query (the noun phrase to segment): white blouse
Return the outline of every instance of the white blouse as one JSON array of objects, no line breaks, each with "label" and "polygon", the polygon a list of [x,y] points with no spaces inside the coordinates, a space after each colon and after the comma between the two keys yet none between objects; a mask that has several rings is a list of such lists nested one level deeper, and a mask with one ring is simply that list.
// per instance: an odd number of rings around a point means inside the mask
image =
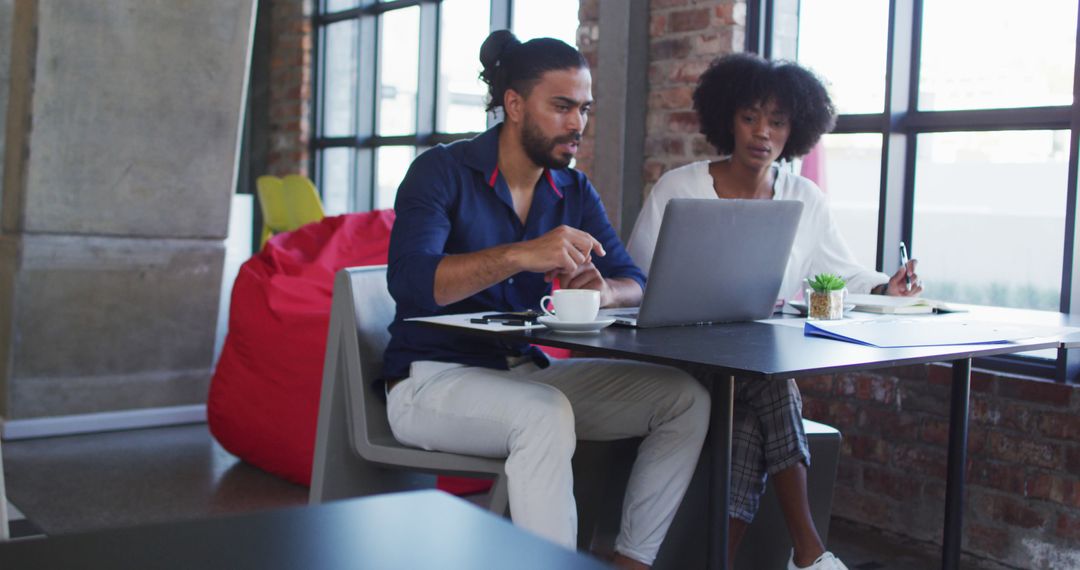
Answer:
[{"label": "white blouse", "polygon": [[[832,219],[824,193],[810,180],[775,167],[774,199],[802,201],[804,207],[779,294],[785,301],[803,297],[804,279],[823,272],[834,273],[844,278],[850,293],[869,293],[873,287],[888,282],[889,276],[883,273],[864,269],[856,261]],[[718,198],[715,192],[713,179],[709,171],[709,161],[699,161],[668,171],[658,181],[647,198],[634,226],[627,249],[640,268],[648,275],[664,211],[668,201],[674,198]]]}]

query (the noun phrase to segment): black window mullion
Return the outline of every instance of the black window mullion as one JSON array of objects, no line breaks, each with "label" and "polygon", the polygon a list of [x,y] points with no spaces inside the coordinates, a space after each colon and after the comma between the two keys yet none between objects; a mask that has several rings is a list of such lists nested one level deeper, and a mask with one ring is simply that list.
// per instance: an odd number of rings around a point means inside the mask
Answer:
[{"label": "black window mullion", "polygon": [[899,266],[898,243],[910,236],[910,216],[912,196],[914,155],[914,135],[906,132],[901,127],[903,120],[913,107],[913,70],[917,75],[917,65],[910,60],[915,52],[919,0],[912,2],[891,0],[889,10],[889,28],[887,44],[885,107],[879,126],[882,137],[882,158],[876,262],[878,270],[893,273],[889,269]]},{"label": "black window mullion", "polygon": [[[910,9],[910,23],[907,27],[910,31],[910,58],[908,62],[908,79],[907,92],[908,100],[905,112],[900,118],[902,125],[910,120],[918,112],[921,69],[921,65],[924,0],[913,0],[906,9]],[[918,130],[902,127],[906,135],[905,152],[903,159],[904,171],[902,206],[899,218],[901,239],[907,246],[908,253],[914,253],[916,245],[913,238],[913,226],[918,137]],[[887,243],[881,246],[885,254],[883,257],[887,273],[892,274],[892,268],[900,267],[901,259],[897,242]]]},{"label": "black window mullion", "polygon": [[775,4],[774,0],[762,0],[763,5],[761,10],[762,22],[761,26],[770,39],[770,41],[764,42],[762,46],[764,50],[760,55],[767,59],[771,59],[773,51],[773,43],[772,39],[775,33]]},{"label": "black window mullion", "polygon": [[1072,108],[1067,106],[1045,107],[1006,109],[986,109],[943,111],[911,111],[901,121],[901,128],[908,132],[919,133],[969,131],[1033,130],[1058,130],[1070,128],[1072,113]]},{"label": "black window mullion", "polygon": [[309,107],[311,116],[313,139],[308,158],[308,170],[321,196],[323,186],[321,153],[317,152],[314,143],[324,132],[322,125],[324,81],[326,64],[321,54],[321,47],[325,41],[326,31],[325,27],[315,25],[319,15],[319,9],[312,17],[312,27],[315,37],[312,47],[312,61],[316,67],[311,75],[311,87],[312,99]]},{"label": "black window mullion", "polygon": [[751,53],[762,55],[768,51],[767,47],[772,43],[773,35],[772,31],[765,28],[765,19],[763,12],[767,0],[746,0],[745,41],[745,51]]},{"label": "black window mullion", "polygon": [[380,2],[371,0],[366,0],[358,7],[331,13],[318,14],[315,21],[315,25],[324,25],[340,21],[362,18],[368,16],[377,15],[398,9],[427,4],[438,3],[442,0],[397,0]]},{"label": "black window mullion", "polygon": [[880,132],[883,124],[886,120],[885,115],[878,113],[873,114],[856,114],[842,115],[838,116],[835,128],[831,132],[834,134],[851,134]]}]

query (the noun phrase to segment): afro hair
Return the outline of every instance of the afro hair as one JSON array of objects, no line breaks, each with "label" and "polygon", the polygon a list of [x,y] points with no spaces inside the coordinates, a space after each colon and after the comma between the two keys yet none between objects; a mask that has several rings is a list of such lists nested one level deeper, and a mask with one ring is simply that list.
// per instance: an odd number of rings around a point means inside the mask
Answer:
[{"label": "afro hair", "polygon": [[698,115],[702,133],[720,154],[730,154],[734,149],[734,122],[737,111],[771,100],[787,115],[791,128],[790,135],[779,158],[787,160],[807,154],[824,134],[830,131],[835,123],[835,108],[822,81],[810,71],[792,62],[766,60],[754,54],[730,54],[714,60],[700,78],[693,95],[694,108]]}]

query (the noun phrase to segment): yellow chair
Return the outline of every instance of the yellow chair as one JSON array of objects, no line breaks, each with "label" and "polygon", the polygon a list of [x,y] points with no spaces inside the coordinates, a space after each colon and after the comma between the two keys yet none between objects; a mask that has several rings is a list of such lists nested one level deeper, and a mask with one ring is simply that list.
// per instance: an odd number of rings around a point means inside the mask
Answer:
[{"label": "yellow chair", "polygon": [[271,235],[296,229],[308,223],[319,221],[325,217],[323,208],[314,184],[306,176],[296,175],[288,175],[282,178],[274,176],[262,176],[257,179],[256,186],[264,222],[260,247],[265,245]]}]

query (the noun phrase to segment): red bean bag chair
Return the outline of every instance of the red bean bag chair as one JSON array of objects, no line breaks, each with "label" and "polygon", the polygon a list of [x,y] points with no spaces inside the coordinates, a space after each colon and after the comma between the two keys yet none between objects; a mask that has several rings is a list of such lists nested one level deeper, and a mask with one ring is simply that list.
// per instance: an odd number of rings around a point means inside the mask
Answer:
[{"label": "red bean bag chair", "polygon": [[[271,238],[262,250],[242,265],[232,289],[228,334],[211,384],[206,408],[211,433],[224,448],[246,462],[300,485],[310,485],[326,341],[335,272],[346,267],[385,264],[394,216],[392,209],[327,218]],[[440,478],[439,488],[460,494],[485,491],[491,482],[466,478]]]},{"label": "red bean bag chair", "polygon": [[344,267],[386,264],[390,230],[395,216],[392,209],[373,212],[335,216],[272,237],[262,250],[242,265],[233,286],[230,309],[229,330],[210,387],[207,410],[210,431],[225,449],[251,464],[298,484],[310,485],[324,358],[335,272]]}]

